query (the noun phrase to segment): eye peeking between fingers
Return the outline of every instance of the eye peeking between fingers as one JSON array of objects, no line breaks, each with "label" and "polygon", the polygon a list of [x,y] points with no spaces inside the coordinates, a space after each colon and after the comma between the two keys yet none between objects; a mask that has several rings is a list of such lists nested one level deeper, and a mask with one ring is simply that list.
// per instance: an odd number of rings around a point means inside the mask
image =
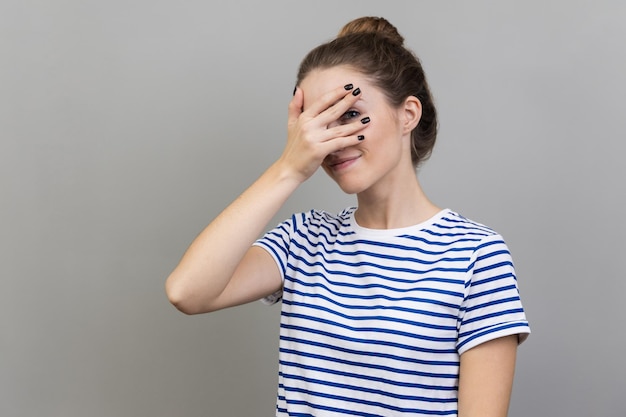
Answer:
[{"label": "eye peeking between fingers", "polygon": [[360,116],[360,112],[359,112],[355,110],[349,110],[343,114],[340,118],[340,121],[343,123],[351,122],[354,119]]}]

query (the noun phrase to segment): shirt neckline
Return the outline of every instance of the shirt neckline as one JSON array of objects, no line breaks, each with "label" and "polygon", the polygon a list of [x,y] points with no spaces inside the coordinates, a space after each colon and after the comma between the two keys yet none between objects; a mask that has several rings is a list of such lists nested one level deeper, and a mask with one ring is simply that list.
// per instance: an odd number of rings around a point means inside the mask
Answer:
[{"label": "shirt neckline", "polygon": [[356,207],[355,206],[349,215],[349,222],[350,226],[357,235],[376,237],[391,237],[411,234],[423,229],[431,225],[442,218],[446,214],[450,212],[450,209],[444,208],[428,219],[420,223],[413,225],[400,228],[384,229],[372,229],[361,226],[358,224],[355,218]]}]

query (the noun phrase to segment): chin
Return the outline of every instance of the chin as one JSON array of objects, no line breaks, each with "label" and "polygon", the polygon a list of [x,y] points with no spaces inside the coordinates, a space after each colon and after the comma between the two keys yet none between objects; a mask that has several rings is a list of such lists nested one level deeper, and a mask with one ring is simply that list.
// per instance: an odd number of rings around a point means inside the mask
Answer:
[{"label": "chin", "polygon": [[351,195],[358,194],[363,191],[367,189],[367,186],[361,182],[357,181],[340,181],[334,180],[337,184],[344,193]]},{"label": "chin", "polygon": [[372,185],[371,180],[368,175],[363,175],[359,176],[354,172],[337,175],[325,167],[325,171],[328,177],[335,182],[344,193],[351,195],[357,194],[368,189]]}]

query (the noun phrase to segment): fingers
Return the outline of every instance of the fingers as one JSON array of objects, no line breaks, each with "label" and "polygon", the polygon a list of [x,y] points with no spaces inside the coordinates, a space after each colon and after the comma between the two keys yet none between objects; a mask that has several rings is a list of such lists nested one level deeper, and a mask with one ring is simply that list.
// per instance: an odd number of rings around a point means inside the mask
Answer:
[{"label": "fingers", "polygon": [[300,88],[296,87],[293,97],[289,104],[288,109],[288,118],[290,122],[296,119],[302,114],[303,102],[303,93]]},{"label": "fingers", "polygon": [[[336,88],[324,94],[307,108],[300,113],[308,131],[317,130],[317,141],[320,143],[332,141],[338,143],[339,148],[353,145],[364,139],[364,135],[359,132],[367,127],[370,118],[359,113],[353,107],[360,97],[361,89],[350,84]],[[298,88],[295,95],[302,99],[304,95],[302,90]],[[335,144],[330,147],[336,148]],[[349,109],[353,110],[348,113]]]},{"label": "fingers", "polygon": [[327,130],[327,139],[321,142],[321,144],[324,148],[324,152],[326,155],[333,152],[353,146],[357,145],[366,139],[367,133],[365,130],[369,123],[369,118],[365,117],[360,121],[355,122],[345,125],[340,126]]},{"label": "fingers", "polygon": [[324,114],[328,116],[334,116],[338,117],[347,109],[345,108],[341,109],[342,105],[348,106],[357,101],[360,94],[360,88],[354,88],[353,84],[347,84],[344,86],[340,86],[327,92],[309,106],[305,112],[308,116],[315,117]]},{"label": "fingers", "polygon": [[366,116],[360,115],[359,117],[355,118],[355,120],[351,122],[346,122],[329,127],[324,131],[324,135],[321,139],[322,142],[333,140],[337,138],[352,136],[356,137],[363,134],[362,130],[368,126],[370,122],[370,118]]},{"label": "fingers", "polygon": [[324,154],[326,155],[357,145],[363,141],[364,141],[366,136],[364,132],[359,132],[359,133],[347,136],[336,137],[330,140],[323,143],[322,146],[324,146]]},{"label": "fingers", "polygon": [[318,97],[315,101],[307,104],[307,108],[303,109],[305,100],[303,91],[299,86],[295,89],[293,97],[289,104],[288,111],[288,135],[287,146],[283,155],[287,157],[293,157],[296,162],[303,158],[310,161],[303,163],[304,171],[309,172],[308,165],[320,163],[328,154],[337,150],[358,144],[363,140],[365,135],[361,131],[366,128],[369,122],[369,117],[360,114],[358,110],[359,106],[354,104],[359,100],[361,92],[359,88],[349,84],[344,86],[339,86]]},{"label": "fingers", "polygon": [[[324,131],[321,136],[320,140],[325,141],[338,136],[346,136],[364,127],[358,123],[352,124],[350,123],[361,118],[358,111],[350,112],[356,114],[348,116],[346,113],[360,98],[361,92],[360,88],[352,86],[353,84],[346,85],[337,87],[323,95],[310,105],[307,105],[307,110],[301,109],[299,115],[302,116],[300,122],[307,125],[307,129],[311,129]],[[297,88],[295,95],[303,101],[297,100],[298,105],[304,102],[304,95],[301,89]],[[339,126],[348,126],[341,128],[336,128]],[[292,101],[295,106],[296,101]],[[294,109],[293,114],[297,113]]]}]

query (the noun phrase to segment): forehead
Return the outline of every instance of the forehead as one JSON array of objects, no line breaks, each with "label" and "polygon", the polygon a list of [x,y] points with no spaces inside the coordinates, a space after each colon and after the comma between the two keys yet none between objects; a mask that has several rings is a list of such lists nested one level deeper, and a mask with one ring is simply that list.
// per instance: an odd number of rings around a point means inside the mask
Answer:
[{"label": "forehead", "polygon": [[338,66],[329,68],[312,70],[300,83],[300,87],[303,91],[304,95],[304,109],[306,107],[326,93],[338,87],[348,84],[353,84],[355,88],[359,87],[363,89],[371,86],[363,74],[348,66]]}]

